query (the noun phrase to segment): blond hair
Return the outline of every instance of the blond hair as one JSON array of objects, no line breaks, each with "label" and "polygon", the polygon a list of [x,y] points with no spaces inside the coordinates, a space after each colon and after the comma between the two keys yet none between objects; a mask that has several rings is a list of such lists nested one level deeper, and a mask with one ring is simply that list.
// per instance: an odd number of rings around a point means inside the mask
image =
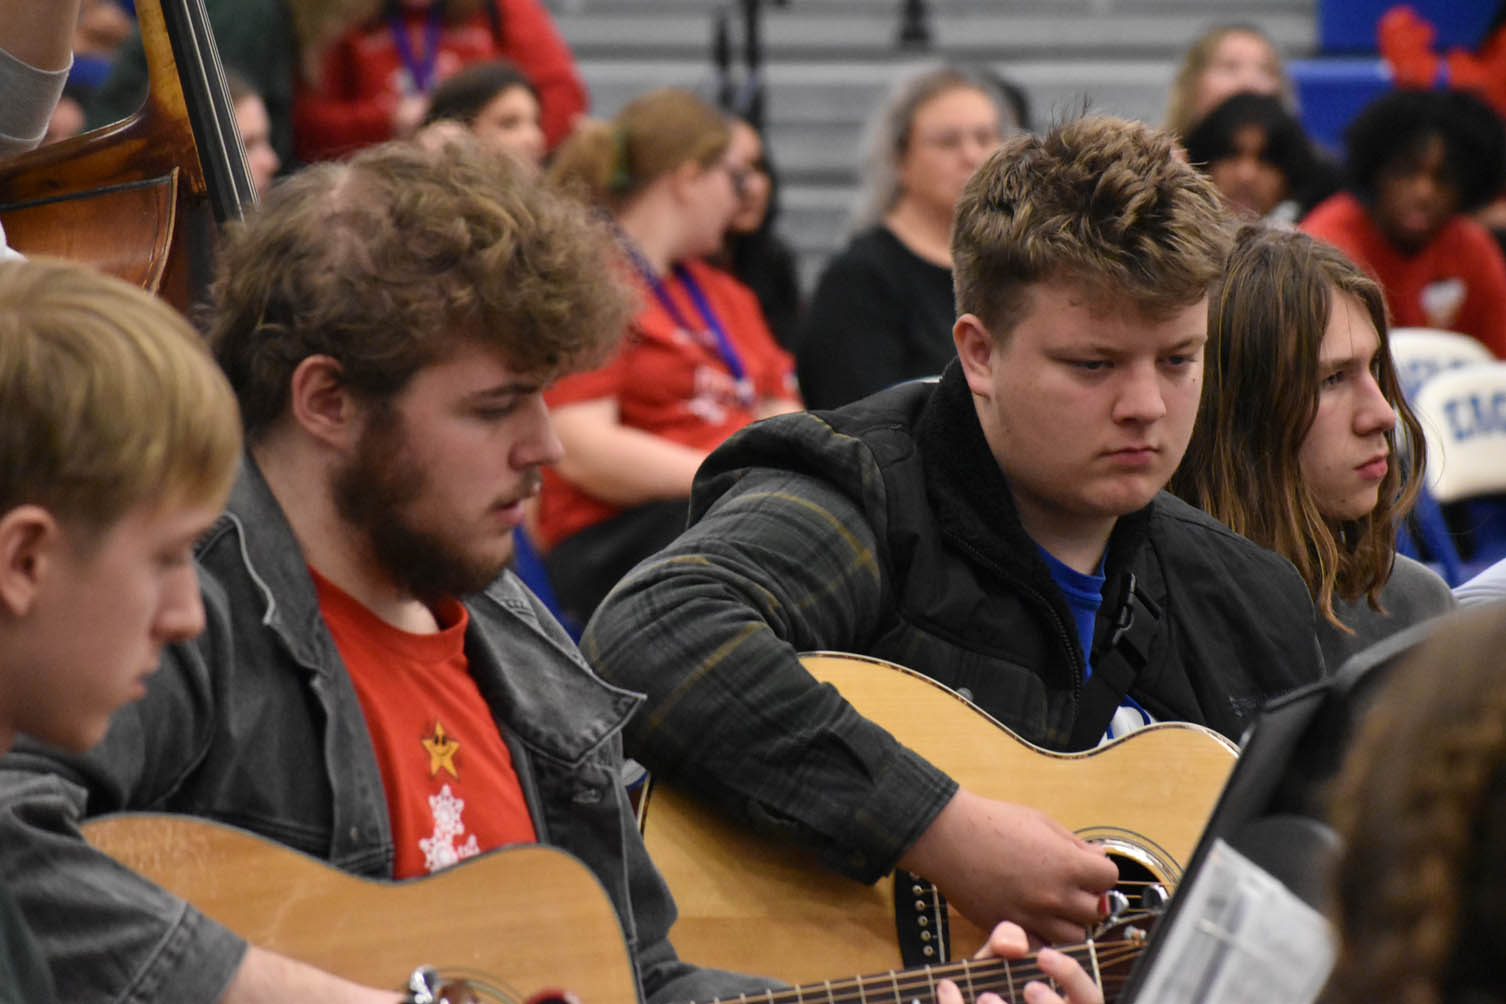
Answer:
[{"label": "blond hair", "polygon": [[241,443],[236,403],[229,386],[193,328],[164,302],[125,282],[69,262],[38,258],[0,263],[0,463],[0,512],[31,503],[89,529],[102,531],[138,505],[223,504],[237,469]]},{"label": "blond hair", "polygon": [[898,80],[865,125],[861,147],[864,152],[862,179],[852,215],[851,230],[857,230],[876,224],[892,209],[903,193],[899,177],[900,164],[909,150],[915,119],[921,108],[935,99],[959,90],[975,91],[995,106],[1001,134],[1015,133],[1020,127],[994,79],[981,71],[961,66],[945,64],[920,70]]},{"label": "blond hair", "polygon": [[1004,338],[1026,311],[1029,286],[1046,281],[1071,283],[1106,306],[1132,308],[1147,316],[1165,316],[1200,301],[1221,272],[1231,239],[1220,193],[1209,180],[1177,157],[1171,135],[1136,122],[1098,115],[1061,124],[1042,137],[1023,134],[1009,139],[970,179],[958,203],[951,245],[957,312],[976,314],[996,338]]},{"label": "blond hair", "polygon": [[628,103],[611,120],[582,122],[556,153],[547,176],[550,183],[588,202],[617,211],[655,181],[691,161],[707,168],[720,160],[730,144],[730,127],[726,116],[694,94],[681,88],[662,88],[645,93]]},{"label": "blond hair", "polygon": [[1220,43],[1232,35],[1249,35],[1262,41],[1273,55],[1279,81],[1278,97],[1288,111],[1295,111],[1296,102],[1294,86],[1274,42],[1266,32],[1253,24],[1233,23],[1211,27],[1196,39],[1185,52],[1169,91],[1164,127],[1178,137],[1184,136],[1202,117],[1195,108],[1199,83]]}]

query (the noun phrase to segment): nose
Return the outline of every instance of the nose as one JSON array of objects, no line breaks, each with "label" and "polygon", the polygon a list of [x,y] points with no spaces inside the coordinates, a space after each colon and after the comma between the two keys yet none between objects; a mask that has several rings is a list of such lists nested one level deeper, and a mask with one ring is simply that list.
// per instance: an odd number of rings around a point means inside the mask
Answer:
[{"label": "nose", "polygon": [[1440,197],[1441,187],[1431,173],[1426,171],[1416,171],[1406,177],[1401,186],[1406,200],[1415,205],[1429,206],[1437,203]]},{"label": "nose", "polygon": [[1235,179],[1242,184],[1249,184],[1257,175],[1260,163],[1257,158],[1249,156],[1240,156],[1234,160],[1233,164]]},{"label": "nose", "polygon": [[1161,376],[1156,369],[1153,362],[1141,365],[1127,364],[1121,370],[1119,392],[1114,402],[1113,417],[1116,422],[1126,423],[1147,424],[1157,421],[1165,415],[1167,411]]},{"label": "nose", "polygon": [[514,469],[521,470],[556,464],[564,457],[564,449],[555,432],[552,420],[541,393],[530,394],[521,407],[528,409],[522,432],[511,452],[510,461]]},{"label": "nose", "polygon": [[546,151],[546,140],[545,135],[539,123],[533,122],[525,126],[525,133],[523,143],[525,149],[529,151],[534,162],[542,164]]},{"label": "nose", "polygon": [[198,635],[205,627],[205,617],[199,583],[194,565],[190,563],[174,569],[165,585],[154,629],[157,639],[164,644],[188,640]]},{"label": "nose", "polygon": [[1374,376],[1367,373],[1365,377],[1365,387],[1363,397],[1356,410],[1355,421],[1355,432],[1362,436],[1371,436],[1388,433],[1394,428],[1396,419],[1395,411]]}]

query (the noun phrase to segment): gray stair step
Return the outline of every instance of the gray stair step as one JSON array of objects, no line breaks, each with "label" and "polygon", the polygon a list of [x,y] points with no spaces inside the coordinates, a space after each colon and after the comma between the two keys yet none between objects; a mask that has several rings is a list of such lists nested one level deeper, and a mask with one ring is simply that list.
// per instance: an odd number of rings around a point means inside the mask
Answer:
[{"label": "gray stair step", "polygon": [[[932,18],[934,49],[954,57],[974,56],[992,59],[1047,58],[1173,58],[1211,19],[1182,12],[1133,11],[1101,16],[1078,14],[960,13]],[[661,59],[708,53],[712,22],[709,12],[651,9],[640,12],[592,12],[560,15],[556,21],[579,61],[601,58]],[[895,53],[896,22],[892,17],[803,13],[796,18],[778,10],[764,18],[764,53],[768,60],[808,59],[821,60],[845,55],[879,58]],[[1263,12],[1258,23],[1270,33],[1282,50],[1293,55],[1310,53],[1316,34],[1311,12]]]},{"label": "gray stair step", "polygon": [[[791,146],[838,149],[843,141],[855,140],[872,109],[877,106],[895,79],[926,63],[848,61],[818,65],[778,62],[765,68],[765,112],[772,145],[782,168],[807,160]],[[1079,110],[1085,101],[1091,110],[1155,122],[1160,119],[1174,66],[1165,60],[1041,60],[992,63],[992,67],[1026,89],[1038,125]],[[710,66],[698,60],[661,60],[648,63],[629,61],[596,61],[582,66],[595,114],[609,116],[639,92],[658,86],[683,86],[708,94],[714,82]],[[817,152],[814,163],[827,164],[827,154]]]}]

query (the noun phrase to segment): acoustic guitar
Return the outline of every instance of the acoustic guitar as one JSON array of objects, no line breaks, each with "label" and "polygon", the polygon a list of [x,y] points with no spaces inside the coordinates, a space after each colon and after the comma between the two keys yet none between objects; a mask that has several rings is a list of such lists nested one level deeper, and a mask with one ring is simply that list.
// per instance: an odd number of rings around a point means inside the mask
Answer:
[{"label": "acoustic guitar", "polygon": [[638,1004],[633,968],[611,900],[593,873],[566,851],[539,845],[516,845],[497,849],[430,876],[402,882],[358,877],[275,842],[229,826],[189,816],[127,813],[94,819],[82,828],[88,842],[138,873],[184,899],[249,942],[367,985],[400,988],[418,965],[432,965],[443,971],[475,971],[526,994],[562,986],[576,993],[584,1004]]},{"label": "acoustic guitar", "polygon": [[[354,876],[267,839],[222,824],[186,816],[122,813],[85,824],[87,842],[177,895],[253,943],[365,984],[398,988],[419,963],[470,974],[503,991],[511,1004],[542,988],[549,999],[568,989],[584,1004],[638,1004],[634,971],[612,903],[591,870],[565,851],[537,845],[516,845],[492,851],[430,876],[395,883]],[[985,991],[997,992],[1008,1002],[1020,1001],[1025,982],[1043,977],[1033,960],[985,959],[860,977],[824,979],[810,985],[741,996],[737,1004],[930,1004],[939,979],[955,979],[969,1001]],[[1139,917],[1128,917],[1096,939],[1063,949],[1075,956],[1112,998],[1146,941]]]},{"label": "acoustic guitar", "polygon": [[[1134,909],[1153,911],[1175,887],[1237,757],[1237,746],[1212,730],[1184,723],[1155,724],[1091,751],[1067,754],[1048,751],[1026,742],[949,689],[920,674],[879,659],[834,653],[802,655],[802,664],[818,680],[837,689],[857,710],[975,793],[1038,808],[1086,839],[1104,845],[1120,867],[1121,887]],[[670,935],[681,955],[704,965],[771,975],[793,984],[813,980],[833,972],[870,972],[903,966],[902,942],[921,946],[919,962],[970,957],[987,934],[945,905],[930,887],[901,876],[868,887],[835,874],[802,849],[752,833],[668,785],[651,783],[639,805],[646,846],[678,902],[679,920]]]}]

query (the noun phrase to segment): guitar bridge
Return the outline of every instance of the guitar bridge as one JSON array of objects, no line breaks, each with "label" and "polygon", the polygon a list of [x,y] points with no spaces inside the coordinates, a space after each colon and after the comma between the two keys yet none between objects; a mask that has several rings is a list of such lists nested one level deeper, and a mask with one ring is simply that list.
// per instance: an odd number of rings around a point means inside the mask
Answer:
[{"label": "guitar bridge", "polygon": [[894,917],[897,942],[905,968],[936,964],[950,960],[950,929],[946,901],[930,881],[900,869],[895,872],[893,881]]}]

